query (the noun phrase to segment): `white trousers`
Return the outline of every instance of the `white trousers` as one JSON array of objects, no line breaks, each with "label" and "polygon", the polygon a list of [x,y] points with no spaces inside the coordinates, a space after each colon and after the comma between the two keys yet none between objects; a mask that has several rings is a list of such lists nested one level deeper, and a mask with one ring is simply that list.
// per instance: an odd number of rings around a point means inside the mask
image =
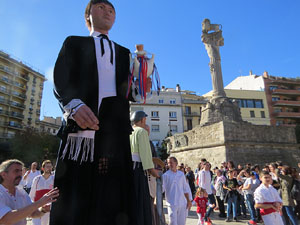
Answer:
[{"label": "white trousers", "polygon": [[200,213],[197,213],[198,217],[198,221],[197,225],[204,225],[205,221],[204,223],[204,217],[202,217]]},{"label": "white trousers", "polygon": [[33,218],[32,221],[33,225],[49,225],[49,217],[50,213],[48,213],[44,214],[41,218]]},{"label": "white trousers", "polygon": [[168,206],[168,207],[169,225],[185,225],[186,221],[187,213],[186,206]]},{"label": "white trousers", "polygon": [[265,225],[284,225],[282,218],[279,212],[275,212],[267,215],[262,216],[262,218],[264,222]]}]

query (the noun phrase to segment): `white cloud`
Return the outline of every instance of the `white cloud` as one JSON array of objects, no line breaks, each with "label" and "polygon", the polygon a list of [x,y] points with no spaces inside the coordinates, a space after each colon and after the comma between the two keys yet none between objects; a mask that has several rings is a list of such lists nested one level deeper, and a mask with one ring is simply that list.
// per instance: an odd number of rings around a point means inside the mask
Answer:
[{"label": "white cloud", "polygon": [[46,77],[49,82],[53,83],[53,77],[54,67],[49,67],[48,69],[47,67],[46,74],[45,72]]}]

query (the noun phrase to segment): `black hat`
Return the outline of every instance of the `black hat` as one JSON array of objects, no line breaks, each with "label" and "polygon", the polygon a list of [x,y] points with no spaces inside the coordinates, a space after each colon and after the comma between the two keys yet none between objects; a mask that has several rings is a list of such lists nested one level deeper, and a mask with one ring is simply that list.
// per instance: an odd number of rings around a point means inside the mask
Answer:
[{"label": "black hat", "polygon": [[103,3],[110,5],[115,11],[115,9],[112,3],[107,0],[92,0],[90,1],[92,4]]},{"label": "black hat", "polygon": [[130,118],[131,121],[134,122],[138,122],[143,119],[143,118],[149,116],[143,111],[137,111],[133,112]]}]

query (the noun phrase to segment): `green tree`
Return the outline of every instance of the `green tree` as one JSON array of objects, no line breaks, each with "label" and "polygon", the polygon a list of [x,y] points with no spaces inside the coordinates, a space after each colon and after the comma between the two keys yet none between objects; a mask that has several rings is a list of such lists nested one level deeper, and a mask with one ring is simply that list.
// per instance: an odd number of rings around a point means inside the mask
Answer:
[{"label": "green tree", "polygon": [[32,162],[36,161],[40,163],[46,159],[53,161],[57,158],[56,157],[59,146],[59,138],[50,134],[42,132],[38,132],[33,129],[35,128],[27,128],[23,131],[18,132],[15,137],[9,140],[9,144],[11,153],[11,158],[16,158],[24,162],[28,167]]},{"label": "green tree", "polygon": [[158,149],[158,154],[160,159],[164,161],[165,160],[169,157],[169,155],[167,151],[167,143],[166,139],[168,137],[172,136],[172,134],[170,130],[169,132],[168,132],[166,137],[162,142],[160,147]]}]

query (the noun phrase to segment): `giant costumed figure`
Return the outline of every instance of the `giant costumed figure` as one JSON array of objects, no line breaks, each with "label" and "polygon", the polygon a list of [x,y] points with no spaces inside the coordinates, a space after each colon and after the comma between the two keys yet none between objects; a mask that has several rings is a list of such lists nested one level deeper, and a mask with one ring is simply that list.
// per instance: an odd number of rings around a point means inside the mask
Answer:
[{"label": "giant costumed figure", "polygon": [[[129,101],[136,101],[134,97],[138,92],[137,88],[132,86],[129,80],[130,74],[130,51],[109,39],[107,35],[115,20],[115,8],[108,0],[91,0],[88,4],[85,11],[85,19],[91,35],[86,37],[69,36],[64,42],[57,59],[54,70],[54,92],[64,114],[64,121],[58,135],[62,140],[58,155],[54,185],[60,189],[60,197],[52,206],[50,217],[50,225],[114,225],[121,224],[136,225],[135,212],[135,201],[132,163],[129,139],[132,129],[129,117]],[[151,79],[147,78],[145,88],[149,90],[148,85],[151,86]]]}]

